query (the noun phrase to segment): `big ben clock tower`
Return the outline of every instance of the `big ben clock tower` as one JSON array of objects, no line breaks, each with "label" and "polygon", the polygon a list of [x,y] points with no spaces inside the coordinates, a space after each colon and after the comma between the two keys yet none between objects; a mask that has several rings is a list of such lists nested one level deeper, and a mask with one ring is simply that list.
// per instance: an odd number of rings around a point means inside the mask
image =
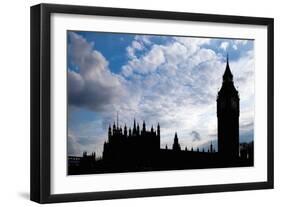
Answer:
[{"label": "big ben clock tower", "polygon": [[223,77],[223,81],[221,89],[218,93],[217,100],[217,107],[218,129],[218,152],[223,159],[227,161],[233,161],[238,158],[239,154],[239,96],[238,92],[235,87],[233,81],[233,76],[229,67],[228,54],[227,59],[226,68]]}]

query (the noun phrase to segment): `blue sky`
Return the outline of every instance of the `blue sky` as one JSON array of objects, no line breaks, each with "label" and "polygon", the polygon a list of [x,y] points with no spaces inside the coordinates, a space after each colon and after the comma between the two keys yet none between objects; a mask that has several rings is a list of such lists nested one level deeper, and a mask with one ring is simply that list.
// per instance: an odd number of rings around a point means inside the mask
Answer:
[{"label": "blue sky", "polygon": [[230,67],[234,76],[234,83],[239,92],[240,98],[240,142],[253,140],[254,110],[254,41],[250,40],[165,36],[108,33],[96,32],[78,32],[69,31],[67,35],[68,49],[67,59],[68,81],[68,155],[81,155],[83,151],[94,152],[101,155],[103,144],[107,137],[107,126],[115,121],[118,111],[121,125],[131,126],[134,118],[141,124],[144,119],[148,126],[155,126],[159,121],[161,128],[161,145],[171,147],[173,141],[174,133],[177,132],[182,149],[186,148],[205,147],[212,141],[216,144],[217,134],[216,103],[216,96],[222,82],[222,75],[225,69],[226,53],[229,53]]}]

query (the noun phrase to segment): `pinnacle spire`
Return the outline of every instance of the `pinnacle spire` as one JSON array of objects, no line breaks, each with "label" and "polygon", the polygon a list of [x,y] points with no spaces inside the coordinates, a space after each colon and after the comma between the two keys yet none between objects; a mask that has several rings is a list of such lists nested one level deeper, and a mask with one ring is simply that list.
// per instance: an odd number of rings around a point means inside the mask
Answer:
[{"label": "pinnacle spire", "polygon": [[146,130],[146,125],[144,119],[143,121],[143,132],[147,131]]},{"label": "pinnacle spire", "polygon": [[134,117],[134,126],[133,126],[135,130],[136,126],[136,121]]},{"label": "pinnacle spire", "polygon": [[227,52],[227,66],[229,63],[229,56]]},{"label": "pinnacle spire", "polygon": [[226,68],[223,76],[223,81],[233,81],[233,76],[230,69],[229,64],[229,56],[227,52],[226,64]]},{"label": "pinnacle spire", "polygon": [[118,110],[117,113],[117,129],[118,127],[118,120],[119,122],[118,117]]},{"label": "pinnacle spire", "polygon": [[117,128],[116,127],[115,122],[114,120],[113,129]]}]

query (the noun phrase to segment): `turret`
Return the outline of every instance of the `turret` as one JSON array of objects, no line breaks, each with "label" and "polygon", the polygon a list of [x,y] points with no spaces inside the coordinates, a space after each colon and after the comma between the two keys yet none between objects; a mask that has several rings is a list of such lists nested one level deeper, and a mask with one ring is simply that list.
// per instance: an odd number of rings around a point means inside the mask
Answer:
[{"label": "turret", "polygon": [[158,122],[157,129],[157,136],[160,137],[160,126]]},{"label": "turret", "polygon": [[91,157],[92,155],[92,161],[96,161],[96,153],[94,153],[96,152],[92,153]]},{"label": "turret", "polygon": [[124,136],[127,137],[127,128],[125,123],[124,130]]},{"label": "turret", "polygon": [[139,123],[137,125],[137,135],[141,134],[140,133],[140,130]]},{"label": "turret", "polygon": [[131,138],[132,135],[132,131],[130,127],[129,129],[129,135]]},{"label": "turret", "polygon": [[146,126],[145,121],[143,121],[143,125],[142,132],[146,132]]},{"label": "turret", "polygon": [[223,82],[232,82],[233,80],[233,76],[230,69],[229,65],[229,61],[228,54],[227,55],[227,60],[226,67],[223,77]]},{"label": "turret", "polygon": [[134,118],[133,132],[133,135],[136,135],[136,122]]},{"label": "turret", "polygon": [[116,134],[116,126],[114,121],[113,128],[113,135]]},{"label": "turret", "polygon": [[111,129],[111,125],[109,125],[108,130],[108,139],[111,137],[112,133]]},{"label": "turret", "polygon": [[173,150],[176,151],[180,151],[181,150],[180,145],[178,141],[177,131],[175,134],[173,146]]}]

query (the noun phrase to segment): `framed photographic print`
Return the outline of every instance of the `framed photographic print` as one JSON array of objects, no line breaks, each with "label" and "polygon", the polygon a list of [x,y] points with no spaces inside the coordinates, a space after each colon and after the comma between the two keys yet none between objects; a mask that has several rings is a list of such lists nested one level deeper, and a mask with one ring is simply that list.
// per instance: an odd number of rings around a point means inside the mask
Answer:
[{"label": "framed photographic print", "polygon": [[31,7],[31,200],[42,203],[78,201],[215,192],[273,188],[273,19],[266,18],[126,9],[46,4],[42,4]]}]

